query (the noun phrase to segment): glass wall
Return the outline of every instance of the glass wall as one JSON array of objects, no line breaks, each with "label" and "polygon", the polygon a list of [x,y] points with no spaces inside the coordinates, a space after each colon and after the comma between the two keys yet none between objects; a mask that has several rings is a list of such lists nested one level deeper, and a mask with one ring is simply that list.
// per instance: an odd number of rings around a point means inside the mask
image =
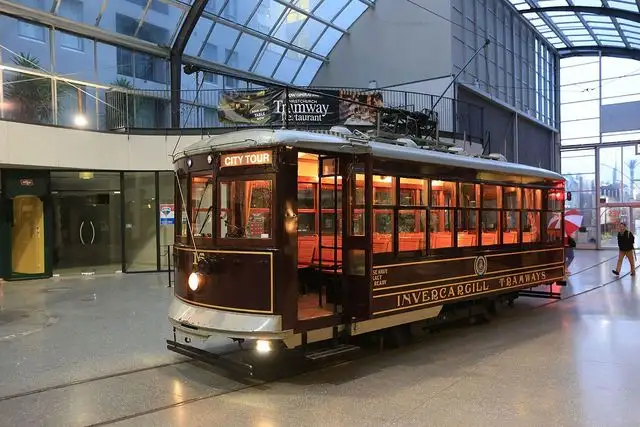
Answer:
[{"label": "glass wall", "polygon": [[[101,33],[80,35],[28,20],[29,12],[19,19],[0,14],[0,69],[0,82],[5,91],[0,91],[0,118],[20,120],[24,122],[69,125],[104,130],[125,127],[170,127],[168,95],[170,76],[168,61],[171,46],[190,8],[190,1],[112,0],[108,1],[66,0],[47,1],[9,0],[36,13],[49,13],[69,21],[98,27]],[[185,50],[186,55],[234,69],[300,85],[309,85],[336,43],[375,0],[304,0],[296,2],[295,9],[282,1],[258,0],[210,0],[189,38]],[[217,126],[217,93],[198,97],[199,90],[249,88],[250,84],[230,77],[208,73],[182,74],[182,107],[190,113],[185,125],[193,121],[200,127]],[[156,56],[122,46],[106,43],[103,32],[135,44],[150,43],[158,49]],[[69,25],[65,30],[83,32],[82,28]],[[144,89],[144,94],[132,94],[129,89]]]},{"label": "glass wall", "polygon": [[174,212],[174,172],[106,172],[84,171],[51,171],[51,181],[54,216],[53,235],[53,269],[55,274],[61,274],[133,272],[166,270],[168,264],[167,246],[173,244]]},{"label": "glass wall", "polygon": [[571,200],[566,201],[566,209],[578,209],[583,216],[583,221],[582,225],[586,228],[585,231],[577,233],[575,237],[577,243],[583,246],[588,246],[595,247],[597,240],[597,230],[598,220],[596,190],[596,174],[595,149],[584,149],[580,150],[564,151],[561,154],[562,173],[567,181],[566,189],[572,193]]},{"label": "glass wall", "polygon": [[174,172],[159,172],[159,203],[161,218],[159,223],[160,229],[158,238],[160,247],[160,267],[163,271],[168,268],[171,252],[168,246],[173,244],[174,238],[175,214],[174,195],[174,191],[176,179]]},{"label": "glass wall", "polygon": [[125,272],[157,270],[157,259],[158,251],[156,245],[156,237],[157,233],[156,218],[158,211],[156,204],[156,172],[124,172],[124,182],[125,254]]},{"label": "glass wall", "polygon": [[629,207],[640,201],[640,187],[638,179],[640,124],[637,120],[640,109],[640,62],[628,59],[601,57],[564,58],[561,62],[561,114],[562,172],[568,182],[568,188],[572,193],[572,200],[567,202],[567,209],[578,209],[583,216],[583,231],[577,233],[578,244],[602,247],[616,247],[615,234],[618,222],[625,222],[634,230],[636,210]]}]

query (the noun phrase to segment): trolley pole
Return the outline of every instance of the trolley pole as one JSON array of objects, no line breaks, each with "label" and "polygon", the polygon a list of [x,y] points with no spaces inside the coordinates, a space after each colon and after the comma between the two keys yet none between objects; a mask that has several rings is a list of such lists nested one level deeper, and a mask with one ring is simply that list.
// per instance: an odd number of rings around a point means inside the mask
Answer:
[{"label": "trolley pole", "polygon": [[[458,78],[463,71],[467,68],[475,57],[484,49],[490,44],[490,40],[486,39],[485,43],[472,55],[466,63],[461,69],[455,76],[439,97],[431,109],[432,113],[435,109],[435,108],[442,99],[446,93]],[[454,119],[455,121],[455,116]]]}]

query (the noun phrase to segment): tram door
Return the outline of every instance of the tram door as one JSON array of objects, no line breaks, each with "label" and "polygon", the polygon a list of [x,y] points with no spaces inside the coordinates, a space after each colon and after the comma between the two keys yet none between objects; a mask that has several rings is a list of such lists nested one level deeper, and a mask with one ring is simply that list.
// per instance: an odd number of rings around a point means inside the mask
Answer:
[{"label": "tram door", "polygon": [[372,264],[372,200],[373,196],[372,185],[371,162],[369,156],[359,156],[359,158],[350,158],[348,163],[343,166],[344,193],[343,208],[345,223],[343,235],[344,268],[343,281],[343,299],[347,316],[344,321],[349,321],[368,318],[370,310],[370,284]]},{"label": "tram door", "polygon": [[337,323],[343,310],[344,301],[342,293],[343,227],[343,211],[344,197],[342,187],[342,159],[334,155],[323,155],[300,152],[298,156],[298,195],[297,199],[298,221],[297,239],[298,249],[298,276],[300,287],[298,302],[298,320],[303,321],[325,317],[334,319]]},{"label": "tram door", "polygon": [[319,205],[318,250],[318,264],[322,270],[322,275],[326,280],[319,282],[319,306],[324,307],[333,314],[339,314],[342,310],[341,292],[342,254],[342,231],[343,216],[342,201],[343,197],[342,184],[342,178],[340,174],[340,158],[331,156],[320,156],[318,164],[319,168]]}]

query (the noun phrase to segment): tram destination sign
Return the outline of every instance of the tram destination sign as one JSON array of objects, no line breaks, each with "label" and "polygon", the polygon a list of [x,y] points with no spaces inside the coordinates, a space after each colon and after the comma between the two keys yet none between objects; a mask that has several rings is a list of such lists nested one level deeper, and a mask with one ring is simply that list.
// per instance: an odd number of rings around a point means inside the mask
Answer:
[{"label": "tram destination sign", "polygon": [[272,163],[272,151],[259,151],[257,152],[252,152],[229,154],[222,155],[220,158],[220,167],[254,166],[255,165],[267,165]]},{"label": "tram destination sign", "polygon": [[360,91],[338,90],[314,90],[314,93],[294,90],[286,91],[282,89],[263,89],[255,90],[224,91],[219,97],[218,110],[219,121],[225,123],[255,125],[282,124],[288,121],[293,125],[341,125],[372,126],[376,124],[377,116],[376,110],[360,103],[378,107],[383,107],[383,98],[381,93],[377,91],[364,92]]}]

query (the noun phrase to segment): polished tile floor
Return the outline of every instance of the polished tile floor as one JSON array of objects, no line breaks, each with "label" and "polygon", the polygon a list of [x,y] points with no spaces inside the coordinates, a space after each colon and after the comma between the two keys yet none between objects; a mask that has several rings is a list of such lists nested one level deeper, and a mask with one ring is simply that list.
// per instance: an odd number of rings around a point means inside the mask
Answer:
[{"label": "polished tile floor", "polygon": [[237,381],[222,372],[182,358],[166,350],[164,340],[170,335],[165,313],[171,294],[164,275],[128,275],[4,283],[0,298],[0,426],[84,426],[91,425],[138,426],[457,426],[640,426],[640,372],[640,282],[627,275],[616,280],[611,273],[613,252],[579,251],[571,269],[572,273],[562,301],[522,298],[509,310],[488,324],[447,330],[410,346],[271,383]]}]

